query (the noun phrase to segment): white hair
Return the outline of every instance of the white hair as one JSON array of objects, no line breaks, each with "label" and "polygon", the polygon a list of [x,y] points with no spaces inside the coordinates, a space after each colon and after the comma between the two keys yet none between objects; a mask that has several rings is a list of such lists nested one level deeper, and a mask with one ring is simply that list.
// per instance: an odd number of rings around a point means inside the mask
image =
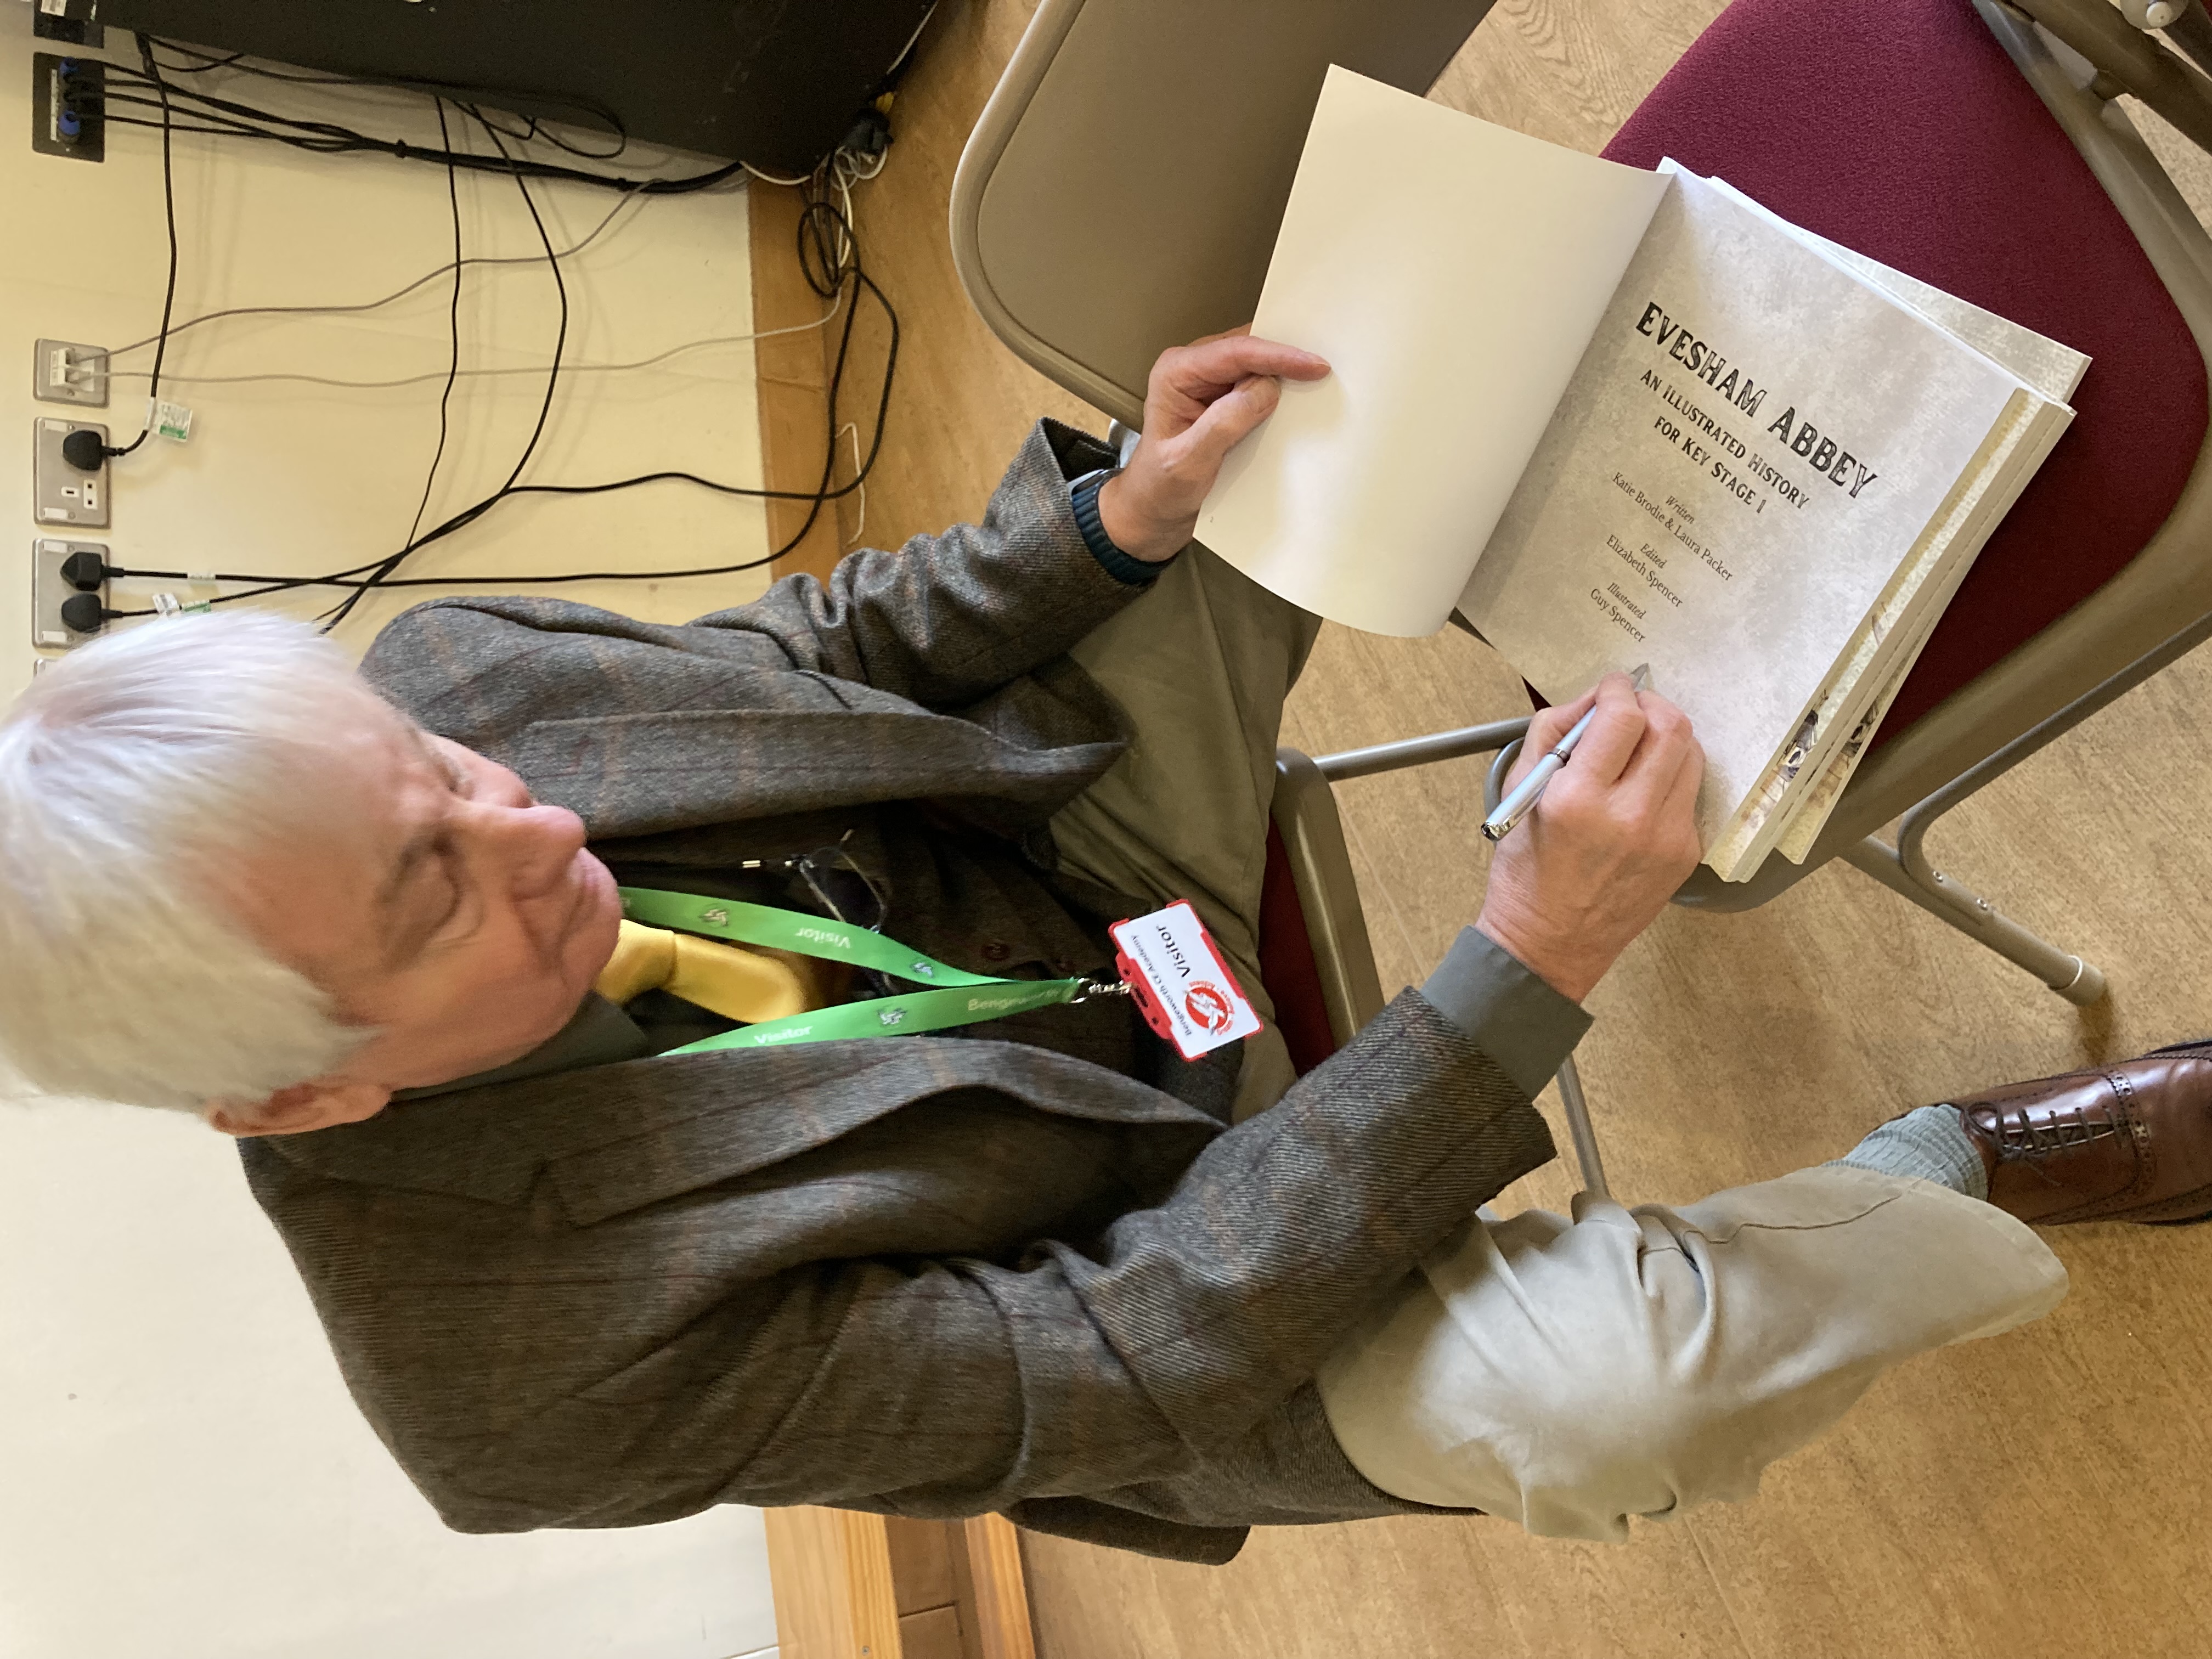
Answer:
[{"label": "white hair", "polygon": [[340,1022],[331,996],[259,946],[220,901],[210,874],[257,851],[325,795],[329,732],[358,719],[368,690],[340,653],[307,626],[271,614],[240,611],[146,624],[88,644],[36,678],[0,724],[0,1048],[27,1082],[42,1091],[195,1111],[213,1102],[249,1103],[337,1069],[371,1034]]}]

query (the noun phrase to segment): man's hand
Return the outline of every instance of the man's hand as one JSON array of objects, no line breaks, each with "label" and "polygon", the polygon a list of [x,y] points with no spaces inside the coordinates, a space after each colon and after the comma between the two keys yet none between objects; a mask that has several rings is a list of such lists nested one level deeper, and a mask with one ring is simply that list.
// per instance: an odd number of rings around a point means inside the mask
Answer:
[{"label": "man's hand", "polygon": [[1703,856],[1692,811],[1705,761],[1685,714],[1653,691],[1635,692],[1627,676],[1613,672],[1574,703],[1536,714],[1508,789],[1595,704],[1597,717],[1528,817],[1498,844],[1478,927],[1563,994],[1580,1003],[1628,944],[1648,926]]},{"label": "man's hand", "polygon": [[1101,520],[1110,541],[1133,557],[1158,563],[1174,556],[1190,541],[1200,510],[1228,453],[1273,411],[1279,398],[1279,380],[1317,380],[1330,373],[1328,363],[1311,353],[1252,337],[1243,329],[1164,352],[1150,375],[1142,439],[1126,470],[1109,481],[1097,495]]}]

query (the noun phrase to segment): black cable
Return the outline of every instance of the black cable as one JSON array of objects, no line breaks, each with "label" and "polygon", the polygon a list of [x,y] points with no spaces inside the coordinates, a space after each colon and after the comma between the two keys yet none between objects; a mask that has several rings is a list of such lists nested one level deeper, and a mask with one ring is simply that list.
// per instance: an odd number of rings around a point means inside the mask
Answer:
[{"label": "black cable", "polygon": [[[400,587],[472,585],[536,586],[595,580],[665,580],[740,573],[771,563],[795,549],[811,531],[823,504],[849,495],[864,484],[879,457],[901,339],[901,328],[895,308],[856,260],[848,272],[858,288],[865,286],[884,313],[891,331],[873,439],[863,465],[847,485],[813,492],[775,491],[731,485],[674,470],[592,485],[513,485],[473,506],[417,539],[410,553],[467,526],[508,496],[528,494],[579,495],[604,493],[661,481],[683,481],[724,494],[753,498],[809,501],[809,517],[788,541],[763,558],[726,565],[652,571],[580,572],[544,576],[461,575],[387,580],[378,585]],[[248,592],[219,596],[210,604],[228,603],[313,586],[357,586],[358,580],[384,562],[374,562],[327,575],[305,578],[217,574],[216,581],[263,583]],[[832,408],[847,366],[852,325],[850,314],[831,380]],[[172,580],[188,579],[187,573],[110,568],[110,576]],[[149,610],[115,613],[122,617],[153,615]],[[834,466],[834,424],[827,465]]]},{"label": "black cable", "polygon": [[178,64],[162,66],[176,73],[201,74],[240,64],[246,54],[240,52],[220,58],[163,40],[160,44],[173,51],[204,59],[197,64]]},{"label": "black cable", "polygon": [[[142,71],[111,64],[110,77],[127,82],[136,81],[191,106],[184,112],[191,119],[212,125],[181,129],[185,131],[258,138],[319,154],[370,153],[547,179],[561,179],[651,196],[680,194],[713,187],[744,173],[742,161],[676,179],[627,178],[505,155],[496,158],[411,145],[404,141],[374,138],[338,124],[289,117],[171,83],[149,53],[151,68]],[[118,88],[110,96],[114,103],[151,106]],[[456,91],[427,82],[418,83],[423,91],[441,90],[449,97]],[[111,118],[124,125],[148,125],[151,123],[120,115]]]},{"label": "black cable", "polygon": [[241,52],[219,57],[177,41],[158,38],[156,43],[164,49],[182,56],[202,60],[193,64],[165,64],[161,67],[177,72],[198,74],[230,68],[271,80],[301,83],[349,85],[367,84],[351,76],[333,74],[329,76],[284,72],[245,63],[247,54]]},{"label": "black cable", "polygon": [[[569,298],[558,254],[526,179],[518,175],[514,181],[540,238],[558,300],[558,328],[544,393],[533,429],[504,483],[487,499],[486,508],[513,491],[536,452],[549,422],[559,382],[561,367],[570,325]],[[372,588],[386,584],[424,540],[412,532],[405,546],[386,560],[338,605],[325,621],[325,632],[343,622]],[[503,157],[507,154],[504,143],[493,125],[480,122],[487,137]]]},{"label": "black cable", "polygon": [[[374,301],[344,306],[273,306],[226,308],[193,317],[174,325],[168,333],[172,339],[207,323],[246,316],[356,314],[392,304],[453,270],[449,263],[424,274],[403,288]],[[574,258],[599,239],[629,204],[622,201],[594,229],[561,253],[563,259]],[[465,266],[535,264],[535,258],[473,256],[462,262]],[[155,343],[159,336],[150,336],[111,350],[111,356],[119,356]]]},{"label": "black cable", "polygon": [[[883,311],[890,330],[884,378],[879,393],[873,437],[862,465],[850,483],[812,491],[776,490],[729,484],[674,469],[587,485],[513,484],[413,540],[410,553],[465,527],[507,495],[528,494],[584,495],[606,493],[659,482],[682,482],[725,495],[767,501],[806,501],[815,507],[854,493],[871,474],[882,447],[903,331],[894,306],[854,258],[842,276],[853,279],[856,294],[864,287]],[[502,576],[422,578],[384,586],[433,586],[446,582],[558,581],[581,580],[658,580],[691,574],[717,574],[756,568],[787,554],[809,532],[817,514],[811,515],[796,537],[766,558],[739,565],[602,576],[589,573],[542,578]],[[356,586],[362,575],[386,562],[387,557],[323,576],[297,577],[216,572],[216,581],[266,584],[257,593],[312,586]],[[830,380],[832,410],[846,372],[858,303],[849,310]],[[849,228],[833,206],[813,203],[799,227],[802,240],[811,234],[808,222],[827,215],[836,219],[838,234],[849,240]],[[191,573],[109,567],[111,577],[160,580],[191,580]],[[826,470],[834,469],[834,438],[838,427],[830,415]],[[222,595],[216,604],[256,595]],[[823,297],[842,295],[842,280]],[[808,279],[822,293],[818,272]]]},{"label": "black cable", "polygon": [[539,118],[529,117],[529,137],[593,159],[611,159],[629,146],[629,132],[617,110],[596,100],[517,88],[495,88],[441,79],[283,71],[247,60],[244,52],[220,58],[176,41],[156,38],[154,44],[168,52],[204,60],[196,64],[163,64],[159,67],[179,73],[204,73],[220,69],[235,69],[240,73],[284,83],[411,91],[444,97],[465,108],[473,101],[511,100],[582,115],[604,125],[620,143],[617,151],[605,154],[577,149],[554,136],[539,132]]},{"label": "black cable", "polygon": [[[546,129],[539,118],[532,116],[525,118],[526,124],[520,134],[501,128],[505,136],[520,144],[540,141],[582,159],[605,161],[617,160],[630,147],[627,130],[617,126],[616,148],[608,151],[586,150]],[[477,120],[489,125],[489,118],[478,104],[456,101]]]},{"label": "black cable", "polygon": [[[415,552],[475,522],[503,500],[523,495],[579,495],[607,493],[660,482],[681,482],[722,494],[751,499],[809,501],[811,510],[792,538],[763,557],[730,564],[653,570],[589,571],[547,575],[458,574],[385,580],[376,585],[393,588],[471,586],[534,586],[591,580],[661,580],[739,574],[774,563],[796,549],[811,531],[823,505],[851,495],[868,480],[879,457],[902,331],[896,308],[856,261],[846,273],[858,290],[864,287],[882,310],[890,330],[884,377],[879,397],[873,436],[863,464],[848,484],[816,492],[772,490],[728,484],[676,469],[588,485],[520,484],[487,498],[422,536],[405,551]],[[210,604],[227,604],[311,586],[354,586],[385,561],[375,562],[312,578],[216,572],[214,581],[259,584],[246,591],[217,596]],[[188,572],[109,567],[110,578],[191,580]],[[830,382],[833,394],[840,388],[847,365],[851,329],[849,319]],[[114,612],[118,618],[151,616],[150,609]],[[834,427],[829,453],[834,467]]]},{"label": "black cable", "polygon": [[[534,179],[579,183],[641,195],[676,195],[705,190],[739,176],[745,171],[743,162],[734,162],[707,173],[673,179],[626,179],[526,159],[501,162],[484,157],[443,152],[398,141],[385,141],[355,136],[314,140],[290,134],[266,131],[240,124],[227,125],[179,125],[176,130],[185,134],[223,137],[246,137],[274,142],[315,154],[380,153],[398,158],[503,173],[520,173]],[[152,128],[161,124],[122,115],[110,115],[111,124]],[[188,112],[195,118],[212,121],[223,118],[204,112]],[[151,102],[110,94],[111,103]]]},{"label": "black cable", "polygon": [[[148,393],[149,404],[147,421],[140,434],[126,446],[105,447],[108,459],[119,459],[137,451],[151,434],[155,425],[161,374],[172,323],[179,265],[179,249],[176,222],[173,152],[173,125],[166,89],[162,96],[161,150],[165,216],[168,253],[165,297]],[[140,34],[136,36],[143,62],[150,74],[159,75],[149,37]]]},{"label": "black cable", "polygon": [[[665,580],[739,573],[771,564],[805,541],[826,505],[863,488],[880,454],[902,342],[896,308],[861,266],[853,227],[825,197],[828,185],[817,173],[797,229],[798,255],[809,285],[823,298],[841,297],[848,278],[854,289],[825,398],[825,459],[819,486],[812,492],[763,489],[727,484],[676,469],[589,485],[520,484],[550,418],[569,323],[569,302],[560,260],[526,181],[528,178],[563,178],[641,193],[665,194],[702,188],[741,171],[741,162],[687,179],[627,180],[532,162],[509,154],[496,125],[456,100],[483,126],[498,154],[497,160],[455,150],[440,106],[442,145],[438,152],[368,139],[330,124],[284,123],[321,136],[321,142],[260,131],[249,135],[312,149],[363,148],[445,163],[457,216],[457,173],[462,167],[502,172],[516,180],[540,237],[561,302],[560,333],[538,419],[521,456],[500,489],[426,532],[413,533],[399,551],[366,564],[313,578],[216,575],[216,581],[263,583],[251,591],[216,596],[210,604],[228,603],[308,586],[331,586],[354,590],[331,617],[331,627],[344,618],[370,587],[481,585],[530,586],[586,580]],[[450,576],[395,579],[394,574],[410,555],[472,525],[507,498],[529,494],[591,495],[665,481],[679,481],[738,497],[808,501],[807,517],[789,540],[761,558],[725,565],[657,571],[581,572],[539,576]],[[864,288],[883,311],[890,331],[872,438],[866,458],[848,484],[833,489],[840,425],[837,415]],[[142,35],[143,79],[161,94],[166,182],[169,177],[168,133],[179,131],[170,101],[173,88]],[[155,386],[170,328],[176,268],[173,190],[170,198],[171,290],[157,346]],[[267,113],[185,92],[180,95],[215,106],[238,109],[240,125]],[[111,576],[191,580],[189,574],[110,568]],[[456,283],[466,262],[456,254]],[[113,613],[119,617],[153,614],[140,611]],[[441,398],[441,457],[446,414]]]},{"label": "black cable", "polygon": [[[499,493],[512,489],[533,456],[550,419],[571,321],[569,296],[557,253],[550,232],[526,179],[517,173],[514,181],[540,238],[558,300],[559,313],[555,349],[549,370],[545,392],[532,435]],[[496,131],[487,123],[483,128],[503,159],[507,155],[505,145]]]},{"label": "black cable", "polygon": [[[421,532],[422,521],[433,495],[450,432],[450,401],[458,380],[461,356],[460,310],[465,276],[463,229],[458,199],[458,169],[447,168],[447,175],[453,252],[453,283],[449,311],[449,368],[439,403],[438,437],[420,500],[407,537],[410,546]],[[365,588],[359,590],[325,621],[325,633],[342,622]],[[442,98],[433,98],[443,141],[449,148],[452,142]]]}]

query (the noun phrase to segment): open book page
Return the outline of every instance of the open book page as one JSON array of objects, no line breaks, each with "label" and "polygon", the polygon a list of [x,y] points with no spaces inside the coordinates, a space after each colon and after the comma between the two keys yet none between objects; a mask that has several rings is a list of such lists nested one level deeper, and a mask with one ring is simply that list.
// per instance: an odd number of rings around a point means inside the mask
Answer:
[{"label": "open book page", "polygon": [[1255,320],[1255,332],[1322,354],[1335,371],[1322,383],[1285,386],[1279,411],[1231,455],[1197,526],[1197,538],[1264,586],[1316,613],[1376,633],[1418,636],[1443,626],[1668,186],[1665,179],[1528,138],[1336,68],[1325,82]]},{"label": "open book page", "polygon": [[[2044,398],[2060,404],[2069,402],[2092,359],[2037,332],[1783,219],[1723,181],[1714,178],[1706,183],[1914,309],[1958,339],[1994,360]],[[1672,161],[1662,164],[1662,170],[1674,170]]]},{"label": "open book page", "polygon": [[1829,763],[1812,781],[1784,824],[1775,849],[1795,863],[1803,864],[1865,750],[1909,676],[1918,653],[1940,616],[1931,614],[1923,630],[1912,643],[1909,659],[1879,690]]},{"label": "open book page", "polygon": [[[2090,363],[2087,356],[1784,220],[1723,180],[1708,179],[1706,185],[1857,276],[1887,293],[2016,376],[2036,395],[2018,394],[1938,521],[1908,559],[1824,689],[1795,742],[1721,842],[1708,848],[1708,861],[1729,878],[1748,879],[1773,849],[1802,861],[1915,661],[1981,548],[2072,420],[2066,404]],[[1681,170],[1669,160],[1661,171]]]},{"label": "open book page", "polygon": [[1711,847],[1765,781],[1874,608],[1979,453],[2021,383],[1996,363],[1691,174],[1677,173],[1462,597],[1462,609],[1484,635],[1548,698],[1571,699],[1604,672],[1650,662],[1655,688],[1691,714],[1708,759],[1698,828]]},{"label": "open book page", "polygon": [[[1931,586],[1911,620],[1904,625],[1893,657],[1884,660],[1869,678],[1880,679],[1880,687],[1806,786],[1784,805],[1783,819],[1771,848],[1802,864],[1821,832],[1871,741],[1972,564],[1972,556],[1956,561]],[[2072,420],[2072,410],[2062,405],[2045,405],[2036,413],[2029,434],[2007,465],[2005,475],[1989,492],[1979,508],[1984,522],[1975,538],[1974,553],[2004,516]],[[1742,872],[1747,879],[1764,857],[1763,848]]]},{"label": "open book page", "polygon": [[1877,602],[1813,704],[1790,750],[1718,842],[1707,848],[1707,860],[1728,879],[1748,879],[1846,746],[1856,737],[1844,775],[1871,732],[1862,720],[1880,691],[1918,650],[1990,534],[2071,416],[2064,406],[2045,403],[2026,390],[2017,392],[1968,471]]}]

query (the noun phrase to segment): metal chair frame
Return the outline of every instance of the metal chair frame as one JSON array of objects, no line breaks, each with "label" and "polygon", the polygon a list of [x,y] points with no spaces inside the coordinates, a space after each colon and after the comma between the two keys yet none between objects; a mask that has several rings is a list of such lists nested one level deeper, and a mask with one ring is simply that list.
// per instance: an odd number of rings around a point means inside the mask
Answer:
[{"label": "metal chair frame", "polygon": [[[1290,747],[1279,749],[1273,816],[1285,846],[1333,1035],[1340,1046],[1382,1011],[1384,1000],[1334,793],[1334,783],[1460,757],[1495,753],[1486,782],[1486,810],[1497,805],[1505,774],[1530,722],[1525,717],[1315,758]],[[1577,1065],[1570,1054],[1556,1076],[1583,1189],[1609,1197],[1601,1157]]]}]

